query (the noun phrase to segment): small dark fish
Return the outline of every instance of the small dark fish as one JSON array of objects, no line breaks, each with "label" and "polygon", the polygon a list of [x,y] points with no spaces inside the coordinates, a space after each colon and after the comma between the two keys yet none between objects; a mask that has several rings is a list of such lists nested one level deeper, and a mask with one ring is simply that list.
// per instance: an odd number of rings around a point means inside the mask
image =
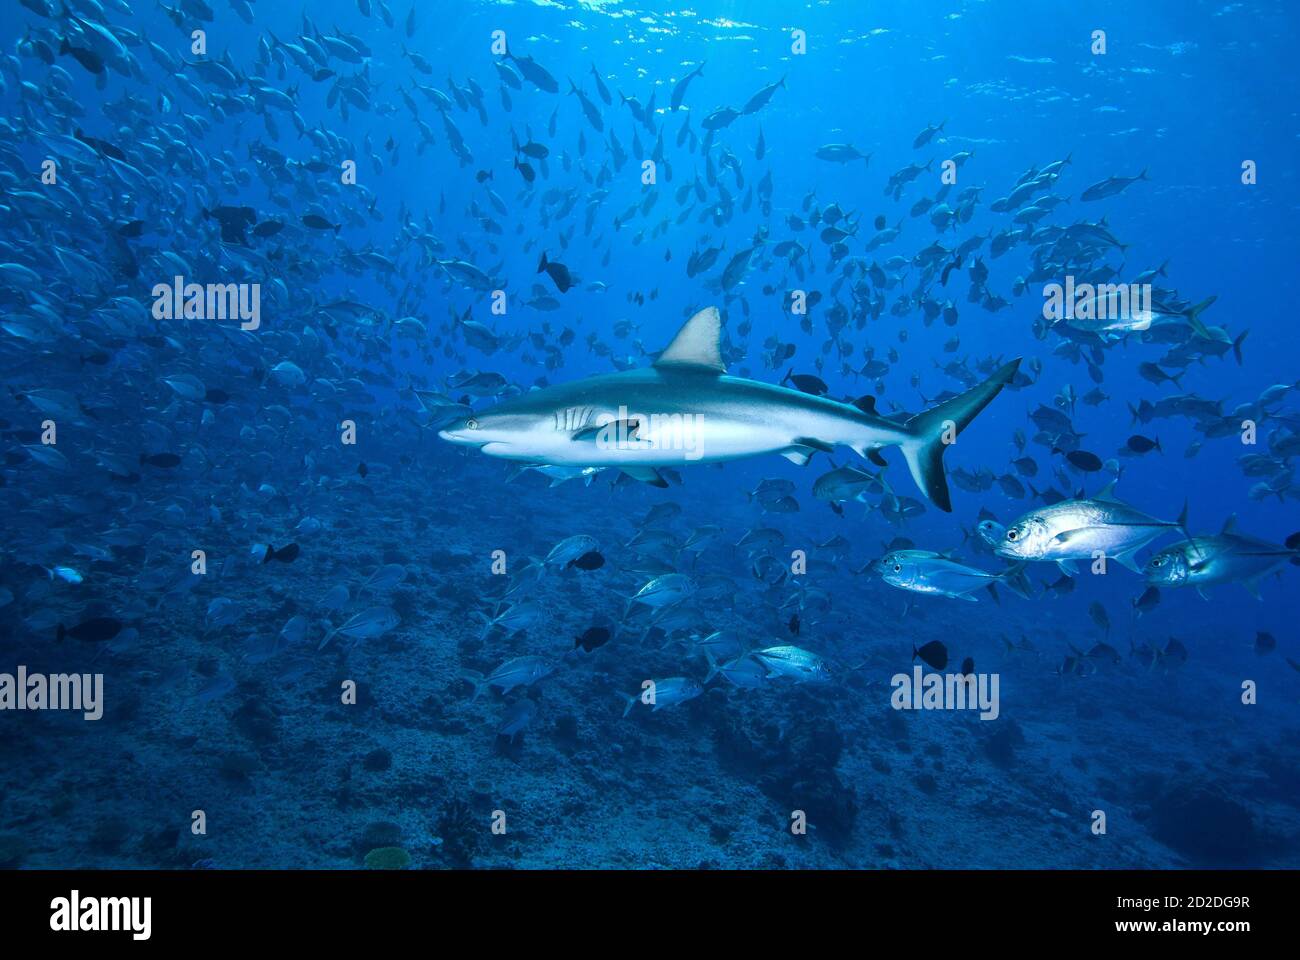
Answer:
[{"label": "small dark fish", "polygon": [[1276,649],[1276,640],[1270,633],[1258,630],[1254,645],[1254,650],[1257,655],[1266,655],[1272,652]]},{"label": "small dark fish", "polygon": [[96,617],[79,624],[69,629],[62,624],[58,624],[57,641],[61,642],[66,637],[89,643],[105,642],[114,638],[121,632],[123,625],[121,621],[111,617]]},{"label": "small dark fish", "polygon": [[1154,449],[1159,450],[1163,452],[1158,438],[1153,439],[1140,435],[1133,435],[1128,440],[1126,445],[1127,449],[1135,453],[1144,454]]},{"label": "small dark fish", "polygon": [[118,235],[125,238],[136,238],[142,235],[144,228],[144,220],[133,220],[121,226],[117,230]]},{"label": "small dark fish", "polygon": [[816,396],[825,396],[830,392],[827,384],[818,377],[808,374],[794,374],[791,368],[782,380],[782,384],[790,383],[801,392]]},{"label": "small dark fish", "polygon": [[946,646],[940,641],[935,640],[927,643],[919,648],[913,647],[913,660],[919,656],[926,664],[936,670],[942,670],[948,662],[948,652]]},{"label": "small dark fish", "polygon": [[218,405],[222,405],[229,402],[231,398],[227,392],[218,388],[207,388],[205,395],[205,401]]},{"label": "small dark fish", "polygon": [[169,469],[177,467],[181,462],[181,457],[177,454],[165,452],[151,455],[141,454],[139,458],[140,465],[147,464],[158,468]]},{"label": "small dark fish", "polygon": [[1108,633],[1110,629],[1110,625],[1109,618],[1103,605],[1099,601],[1094,601],[1089,608],[1089,613],[1090,617],[1097,626]]},{"label": "small dark fish", "polygon": [[537,273],[545,272],[551,277],[559,292],[564,293],[572,287],[572,279],[568,268],[562,264],[548,260],[544,251],[537,267]]},{"label": "small dark fish", "polygon": [[66,37],[63,37],[59,51],[60,55],[70,55],[88,72],[98,75],[104,74],[105,68],[102,59],[95,53],[89,49],[74,47],[70,45]]},{"label": "small dark fish", "polygon": [[574,649],[580,648],[589,653],[606,644],[611,636],[610,631],[603,627],[591,627],[580,636],[574,639]]},{"label": "small dark fish", "polygon": [[1142,594],[1142,595],[1134,600],[1132,604],[1136,615],[1139,617],[1152,610],[1159,604],[1160,598],[1160,594],[1158,588],[1154,586],[1149,586]]},{"label": "small dark fish", "polygon": [[964,676],[974,675],[974,662],[973,657],[968,656],[964,660],[961,666],[961,674]]},{"label": "small dark fish", "polygon": [[1095,472],[1101,470],[1103,466],[1102,460],[1095,454],[1082,450],[1073,450],[1066,455],[1066,459],[1079,470],[1086,472]]},{"label": "small dark fish", "polygon": [[314,214],[309,214],[301,217],[301,222],[306,226],[312,229],[321,230],[331,230],[337,234],[341,228],[341,224],[333,224],[321,216]]},{"label": "small dark fish", "polygon": [[493,172],[488,170],[479,170],[476,174],[476,181],[480,184],[488,180],[493,180]]},{"label": "small dark fish", "polygon": [[791,616],[788,627],[792,635],[800,635],[800,620],[799,615],[796,613]]},{"label": "small dark fish", "polygon": [[357,472],[363,479],[367,476],[369,471],[367,466],[363,461],[358,465]]},{"label": "small dark fish", "polygon": [[273,236],[282,230],[284,225],[282,221],[269,220],[258,224],[253,230],[254,236],[261,238]]},{"label": "small dark fish", "polygon": [[531,165],[526,162],[522,162],[516,157],[513,164],[514,168],[518,170],[526,182],[531,183],[535,181],[536,175]]},{"label": "small dark fish", "polygon": [[1046,586],[1047,591],[1059,596],[1063,596],[1072,592],[1075,586],[1075,582],[1073,578],[1068,575],[1063,574],[1058,580]]},{"label": "small dark fish", "polygon": [[1165,650],[1161,652],[1160,659],[1161,663],[1171,663],[1175,665],[1185,664],[1188,659],[1188,652],[1184,644],[1176,638],[1170,638],[1166,646]]},{"label": "small dark fish", "polygon": [[277,550],[272,546],[268,544],[266,548],[266,553],[263,559],[264,564],[274,560],[284,563],[291,563],[300,555],[300,546],[295,542],[287,545]]},{"label": "small dark fish", "polygon": [[885,229],[888,222],[884,214],[876,216],[874,223],[874,226],[877,231],[881,231]]},{"label": "small dark fish", "polygon": [[598,551],[588,551],[570,562],[569,566],[588,571],[599,569],[605,564],[605,557]]}]

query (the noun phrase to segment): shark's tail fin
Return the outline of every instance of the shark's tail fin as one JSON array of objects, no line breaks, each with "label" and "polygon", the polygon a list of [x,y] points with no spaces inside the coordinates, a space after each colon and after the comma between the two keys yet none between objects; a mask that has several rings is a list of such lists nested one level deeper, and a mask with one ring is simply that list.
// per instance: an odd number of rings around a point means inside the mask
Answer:
[{"label": "shark's tail fin", "polygon": [[913,417],[906,422],[905,429],[911,435],[900,446],[915,483],[937,507],[946,512],[951,512],[950,494],[942,463],[943,452],[955,441],[958,435],[975,417],[1013,378],[1021,361],[1017,358],[1001,367],[985,381],[962,394]]}]

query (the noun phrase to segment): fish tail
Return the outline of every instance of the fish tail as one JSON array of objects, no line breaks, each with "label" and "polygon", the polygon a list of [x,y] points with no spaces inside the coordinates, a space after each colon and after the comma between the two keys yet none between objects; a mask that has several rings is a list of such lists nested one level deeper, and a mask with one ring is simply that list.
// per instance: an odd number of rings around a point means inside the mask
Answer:
[{"label": "fish tail", "polygon": [[1020,362],[1018,358],[1001,367],[985,381],[960,395],[911,418],[903,425],[906,436],[900,447],[915,483],[938,508],[951,513],[951,499],[942,461],[943,453],[956,439],[958,435],[1011,380],[1017,372]]},{"label": "fish tail", "polygon": [[628,695],[616,691],[615,696],[625,702],[625,707],[621,717],[626,718],[639,698],[638,694]]},{"label": "fish tail", "polygon": [[1235,358],[1240,367],[1243,363],[1243,357],[1241,349],[1243,343],[1250,330],[1246,330],[1234,340],[1232,347]]},{"label": "fish tail", "polygon": [[1200,319],[1200,314],[1210,307],[1217,299],[1217,295],[1212,295],[1200,303],[1189,307],[1184,314],[1189,324],[1198,335],[1207,339],[1212,339],[1208,330]]},{"label": "fish tail", "polygon": [[711,650],[705,649],[704,654],[709,665],[708,673],[702,683],[703,686],[707,686],[711,681],[719,672],[718,665],[713,655]]}]

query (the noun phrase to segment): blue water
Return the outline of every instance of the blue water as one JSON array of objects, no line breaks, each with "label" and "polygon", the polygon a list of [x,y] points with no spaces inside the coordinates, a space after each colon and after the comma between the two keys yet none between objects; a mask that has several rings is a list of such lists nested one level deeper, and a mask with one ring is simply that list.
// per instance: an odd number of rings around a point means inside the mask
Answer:
[{"label": "blue water", "polygon": [[[432,3],[314,2],[304,12],[268,3],[127,4],[125,0],[7,3],[0,84],[0,272],[4,551],[0,566],[0,676],[27,673],[103,675],[100,720],[76,710],[0,711],[0,866],[11,867],[1047,867],[1296,866],[1300,836],[1296,571],[1282,546],[1300,527],[1292,476],[1300,411],[1290,305],[1296,301],[1294,13],[1285,3],[800,4]],[[760,381],[815,374],[836,401],[873,395],[881,415],[916,413],[1022,356],[1019,373],[944,457],[949,478],[986,474],[982,491],[953,480],[951,514],[924,502],[897,450],[884,449],[888,486],[832,511],[811,488],[832,465],[877,470],[843,445],[801,467],[773,453],[722,464],[680,464],[655,488],[610,470],[562,482],[439,439],[438,431],[533,389],[651,363],[689,316],[719,307],[730,374]],[[1237,531],[1275,545],[1281,559],[1252,595],[1241,582],[1160,589],[1158,605],[1137,615],[1145,577],[1112,562],[1103,577],[1030,562],[1021,587],[959,599],[898,590],[871,566],[890,546],[934,551],[993,574],[1009,569],[973,532],[984,511],[1005,526],[1045,505],[992,479],[1007,476],[1060,496],[1112,494],[1162,521],[1186,509],[1191,534],[1216,534],[1233,514]],[[1174,311],[1216,297],[1201,318],[1216,338],[1171,364],[1170,342],[1139,332],[1081,346],[1042,321],[1043,284],[1104,267],[1124,282],[1167,264],[1152,282]],[[999,713],[892,710],[891,683],[932,642],[999,682]],[[260,327],[241,333],[237,319],[154,317],[154,285],[192,282],[260,284]],[[692,644],[723,629],[749,651],[792,645],[822,661],[830,677],[728,681]],[[1035,195],[1062,199],[1027,231],[994,202],[1068,157]],[[1072,265],[1049,256],[1057,231],[1102,220],[1117,242]],[[658,614],[628,600],[657,574],[684,574],[699,592]],[[546,660],[546,677],[475,697],[475,679],[522,655]],[[704,684],[689,702],[622,710],[646,679]],[[1133,421],[1129,409],[1176,395],[1220,403],[1213,414]],[[578,533],[596,538],[597,569],[529,564]],[[783,80],[767,104],[706,136],[705,118]],[[557,82],[549,93],[492,50],[494,30]],[[1067,413],[1076,441],[1060,446],[1028,418],[1040,405]],[[793,482],[795,512],[766,511],[755,489],[771,478]],[[954,229],[936,230],[930,214],[979,187]],[[536,615],[516,630],[482,625],[513,602]],[[795,288],[820,295],[804,330],[785,299]],[[729,260],[761,239],[739,284],[718,285]],[[977,259],[1002,310],[968,298]],[[1146,172],[1113,197],[1083,201],[1090,185]],[[931,163],[894,198],[884,187],[896,170]],[[839,164],[815,155],[836,142],[871,156]],[[567,292],[537,266],[543,252],[572,275]],[[733,546],[754,528],[781,532],[772,547]],[[682,544],[707,524],[722,528],[697,557]],[[942,202],[941,163],[970,150]],[[896,495],[925,507],[901,523],[887,519]],[[247,207],[249,219],[223,235],[220,208]],[[1180,383],[1153,384],[1138,367],[1159,361]],[[878,216],[901,236],[868,252]],[[956,323],[925,322],[927,303],[957,309]],[[691,254],[720,247],[714,264],[689,277]],[[371,610],[391,619],[368,631],[344,625]],[[1139,554],[1139,563],[1183,538],[1172,529]],[[573,641],[595,626],[611,637],[588,652]],[[1104,463],[1084,471],[1066,457],[1076,446]],[[889,372],[857,377],[870,347]],[[603,133],[584,114],[571,82],[595,105]],[[1119,456],[1136,433],[1161,449]],[[937,241],[945,250],[928,271],[916,255]],[[975,236],[991,237],[955,264],[953,250]],[[849,234],[838,248],[821,236],[832,220]],[[466,318],[494,333],[495,345],[467,335]],[[1016,242],[994,257],[991,238],[1011,229]],[[1241,443],[1241,419],[1257,421],[1258,443]],[[673,87],[703,63],[674,111]],[[791,239],[806,249],[791,262],[774,251]],[[206,56],[190,51],[193,29],[206,30]],[[642,161],[655,156],[655,185],[642,185]],[[1117,654],[1075,659],[1105,641]]]}]

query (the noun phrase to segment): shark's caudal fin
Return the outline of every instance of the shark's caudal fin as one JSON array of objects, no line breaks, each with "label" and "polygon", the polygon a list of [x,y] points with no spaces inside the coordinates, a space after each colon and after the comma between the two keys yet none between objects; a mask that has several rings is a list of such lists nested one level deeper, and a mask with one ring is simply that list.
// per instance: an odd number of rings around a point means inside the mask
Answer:
[{"label": "shark's caudal fin", "polygon": [[905,428],[911,437],[900,446],[915,483],[938,508],[951,513],[950,494],[941,459],[947,447],[954,442],[958,435],[1016,374],[1020,362],[1018,358],[1001,367],[985,381],[962,394],[913,417],[906,422]]}]

